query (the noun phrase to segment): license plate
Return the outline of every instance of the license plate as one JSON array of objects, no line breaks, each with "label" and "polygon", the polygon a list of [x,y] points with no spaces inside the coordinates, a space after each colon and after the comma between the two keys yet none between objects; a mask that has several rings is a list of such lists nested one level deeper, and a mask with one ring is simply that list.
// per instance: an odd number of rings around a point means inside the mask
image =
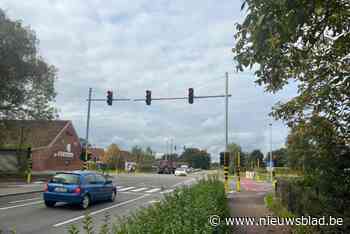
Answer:
[{"label": "license plate", "polygon": [[55,192],[67,192],[67,189],[62,187],[56,187],[55,190]]}]

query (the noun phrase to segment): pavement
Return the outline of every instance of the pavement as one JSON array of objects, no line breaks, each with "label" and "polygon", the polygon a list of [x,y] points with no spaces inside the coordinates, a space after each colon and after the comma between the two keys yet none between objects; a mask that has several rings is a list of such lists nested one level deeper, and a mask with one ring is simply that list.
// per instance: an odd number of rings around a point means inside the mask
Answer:
[{"label": "pavement", "polygon": [[[80,229],[82,229],[82,220],[86,212],[77,207],[60,204],[53,208],[48,208],[43,204],[42,193],[43,184],[34,183],[29,185],[21,184],[8,184],[5,188],[3,183],[0,187],[0,192],[3,196],[0,199],[0,229],[5,233],[14,228],[18,234],[58,234],[67,233],[68,226],[75,224]],[[204,176],[202,172],[184,177],[177,177],[173,175],[143,174],[132,175],[124,174],[115,175],[112,180],[117,185],[118,191],[116,202],[107,202],[95,204],[88,208],[87,212],[92,216],[96,228],[95,232],[98,233],[99,227],[103,224],[103,220],[107,214],[110,216],[110,222],[118,223],[118,217],[122,217],[130,215],[138,210],[148,206],[163,199],[165,195],[172,192],[177,188],[186,185],[194,184],[200,178]]]},{"label": "pavement", "polygon": [[[265,205],[264,200],[265,195],[272,191],[272,187],[271,183],[261,182],[257,182],[251,179],[241,178],[241,192],[234,191],[233,193],[229,194],[228,199],[231,217],[253,217],[258,218],[262,217],[273,216],[272,212],[268,210]],[[290,229],[286,226],[279,226],[265,225],[267,226],[249,225],[245,224],[243,225],[237,225],[233,226],[232,233],[262,234],[273,233],[280,234],[284,234],[291,233]]]},{"label": "pavement", "polygon": [[28,184],[24,183],[0,183],[0,197],[13,196],[26,194],[42,192],[44,188],[44,182],[40,181],[39,181]]}]

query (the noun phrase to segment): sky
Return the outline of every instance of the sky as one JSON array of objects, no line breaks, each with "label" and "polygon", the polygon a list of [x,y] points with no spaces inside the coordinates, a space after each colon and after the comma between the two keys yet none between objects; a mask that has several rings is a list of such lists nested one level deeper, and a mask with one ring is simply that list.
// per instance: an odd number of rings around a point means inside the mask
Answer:
[{"label": "sky", "polygon": [[[106,90],[112,90],[115,98],[144,98],[146,90],[152,90],[152,97],[185,97],[188,93],[188,88],[194,88],[195,96],[225,94],[225,72],[229,73],[229,93],[233,95],[229,100],[229,142],[239,143],[244,151],[259,149],[266,153],[270,148],[270,132],[269,123],[272,123],[272,148],[277,149],[284,145],[288,130],[282,122],[273,120],[268,115],[276,101],[284,101],[295,95],[296,87],[288,86],[282,91],[274,95],[264,92],[264,88],[254,83],[254,71],[235,73],[232,49],[234,42],[235,24],[244,20],[245,12],[240,11],[241,1],[223,0],[196,0],[150,1],[142,0],[124,1],[106,0],[102,1],[92,0],[1,0],[0,6],[11,19],[21,21],[35,31],[39,41],[38,47],[40,55],[59,70],[55,86],[57,92],[56,103],[60,118],[72,121],[80,137],[85,137],[86,129],[88,89],[92,88],[94,98],[106,98]],[[149,146],[159,154],[167,151],[167,142],[173,141],[177,148],[177,153],[181,153],[183,147],[196,147],[207,150],[211,155],[213,161],[217,161],[219,152],[225,149],[225,101],[223,97],[216,99],[195,99],[192,105],[185,100],[169,101],[153,101],[149,107],[143,102],[114,102],[111,107],[104,102],[93,102],[91,108],[91,116],[89,140],[94,146],[105,148],[112,143],[116,143],[121,149],[128,150],[135,145],[145,147]]]}]

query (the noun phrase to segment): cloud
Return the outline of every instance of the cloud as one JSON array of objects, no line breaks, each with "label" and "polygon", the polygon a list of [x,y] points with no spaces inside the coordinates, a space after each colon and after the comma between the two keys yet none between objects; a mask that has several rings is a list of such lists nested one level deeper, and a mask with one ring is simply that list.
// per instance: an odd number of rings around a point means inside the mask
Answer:
[{"label": "cloud", "polygon": [[[249,151],[257,148],[266,152],[269,148],[269,131],[268,124],[271,120],[268,116],[273,104],[294,95],[294,86],[275,96],[263,92],[263,88],[256,86],[252,72],[233,73],[232,49],[235,22],[242,21],[243,15],[239,9],[241,5],[234,1],[224,0],[219,3],[213,0],[204,1],[200,0],[188,1],[183,0],[150,2],[145,0],[126,1],[64,0],[34,0],[30,1],[10,0],[2,0],[0,5],[11,18],[21,20],[35,30],[40,42],[40,52],[48,62],[55,65],[59,70],[56,88],[58,93],[57,102],[61,118],[72,120],[80,136],[85,137],[88,87],[93,87],[93,98],[105,98],[106,90],[113,90],[115,97],[143,98],[147,89],[152,90],[152,97],[179,97],[186,96],[189,87],[195,88],[195,95],[215,95],[224,93],[225,75],[226,70],[230,73],[230,91],[231,95],[229,107],[229,141],[234,141],[242,145],[244,150]],[[146,106],[144,102],[114,102],[112,106],[107,106],[105,102],[92,103],[90,138],[93,144],[103,147],[115,142],[124,149],[130,149],[133,145],[150,146],[157,152],[166,152],[166,138],[173,138],[179,150],[184,146],[196,146],[209,151],[216,161],[218,153],[224,149],[225,137],[224,99],[194,100],[195,104],[189,105],[186,100],[167,102],[153,101],[151,106]],[[287,130],[282,123],[274,122],[273,139],[274,149],[283,145]]]}]

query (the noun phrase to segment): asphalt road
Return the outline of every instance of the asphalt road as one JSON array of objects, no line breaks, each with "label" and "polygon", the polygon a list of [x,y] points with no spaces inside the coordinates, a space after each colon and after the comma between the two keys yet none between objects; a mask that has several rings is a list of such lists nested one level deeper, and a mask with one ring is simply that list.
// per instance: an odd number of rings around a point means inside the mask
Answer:
[{"label": "asphalt road", "polygon": [[[0,198],[0,229],[5,233],[14,228],[20,234],[24,233],[39,234],[48,234],[55,233],[59,234],[66,233],[69,226],[74,224],[82,229],[82,222],[85,212],[77,207],[60,204],[53,208],[47,208],[43,203],[41,192],[32,194],[4,197]],[[87,210],[93,218],[94,226],[99,228],[107,213],[110,217],[110,221],[114,223],[118,222],[117,217],[121,217],[129,215],[134,212],[162,199],[164,194],[173,192],[175,188],[195,183],[197,178],[201,178],[202,173],[192,174],[186,177],[176,177],[172,175],[143,174],[137,175],[118,175],[113,178],[114,183],[117,187],[119,191],[115,202],[107,202],[94,204]]]}]

